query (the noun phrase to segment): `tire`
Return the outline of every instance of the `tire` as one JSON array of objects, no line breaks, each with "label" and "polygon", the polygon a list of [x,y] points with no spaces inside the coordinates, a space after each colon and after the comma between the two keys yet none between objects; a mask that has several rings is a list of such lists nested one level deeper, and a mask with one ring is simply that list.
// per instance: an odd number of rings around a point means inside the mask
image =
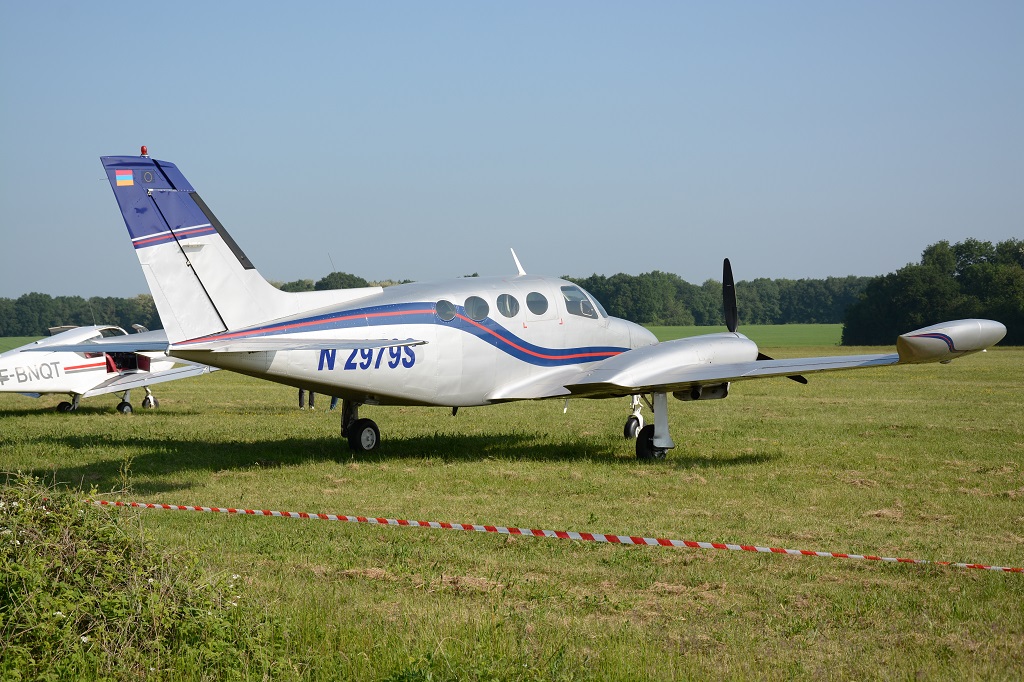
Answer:
[{"label": "tire", "polygon": [[126,415],[132,414],[133,410],[131,404],[125,401],[123,401],[118,404],[116,408],[119,413]]},{"label": "tire", "polygon": [[635,415],[630,417],[626,420],[623,432],[624,438],[628,440],[632,440],[638,437],[641,429],[641,422]]},{"label": "tire", "polygon": [[61,412],[69,412],[73,411],[73,404],[66,401],[61,401],[56,407],[56,411]]},{"label": "tire", "polygon": [[653,424],[649,424],[641,429],[637,437],[636,444],[636,455],[638,460],[650,461],[651,460],[663,460],[666,456],[666,450],[663,448],[656,448],[653,443],[654,433],[655,428]]},{"label": "tire", "polygon": [[359,419],[349,426],[347,434],[350,449],[355,452],[369,452],[374,450],[378,447],[380,440],[380,434],[377,426],[371,419]]},{"label": "tire", "polygon": [[141,405],[143,409],[154,409],[158,407],[159,403],[157,399],[153,396],[146,396],[143,400]]}]

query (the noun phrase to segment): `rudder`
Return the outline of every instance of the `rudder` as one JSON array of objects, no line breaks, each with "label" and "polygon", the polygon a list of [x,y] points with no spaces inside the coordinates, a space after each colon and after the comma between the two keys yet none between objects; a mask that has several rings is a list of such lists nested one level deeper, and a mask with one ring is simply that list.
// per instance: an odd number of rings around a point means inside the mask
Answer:
[{"label": "rudder", "polygon": [[379,288],[328,291],[297,294],[283,292],[267,283],[174,164],[142,156],[100,157],[144,272],[169,341],[173,343],[261,323],[309,310],[360,298],[379,292]]}]

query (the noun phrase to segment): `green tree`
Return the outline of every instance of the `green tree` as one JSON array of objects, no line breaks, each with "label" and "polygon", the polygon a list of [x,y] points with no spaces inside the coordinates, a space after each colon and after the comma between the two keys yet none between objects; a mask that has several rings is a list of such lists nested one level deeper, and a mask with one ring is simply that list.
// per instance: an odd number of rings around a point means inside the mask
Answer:
[{"label": "green tree", "polygon": [[[297,292],[312,291],[316,288],[312,279],[302,279],[277,285],[282,291],[291,292]],[[337,288],[335,287],[325,287],[328,288]]]},{"label": "green tree", "polygon": [[337,289],[359,288],[368,286],[368,282],[362,278],[348,273],[340,272],[333,272],[314,283],[314,289],[318,291],[324,290]]},{"label": "green tree", "polygon": [[1003,345],[1024,345],[1024,243],[1014,239],[994,245],[989,242],[969,239],[951,246],[943,240],[924,249],[920,264],[910,264],[893,273],[871,280],[858,300],[847,309],[842,340],[843,345],[891,345],[899,334],[940,322],[975,317],[995,319],[1006,325],[1008,332]]}]

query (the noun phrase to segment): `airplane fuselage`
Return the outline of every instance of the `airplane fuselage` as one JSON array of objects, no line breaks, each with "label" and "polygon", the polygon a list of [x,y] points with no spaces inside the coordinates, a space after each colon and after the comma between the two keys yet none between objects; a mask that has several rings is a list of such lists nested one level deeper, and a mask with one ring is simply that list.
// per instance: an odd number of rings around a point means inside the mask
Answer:
[{"label": "airplane fuselage", "polygon": [[423,344],[365,349],[287,350],[233,353],[187,350],[188,342],[176,345],[171,354],[182,358],[367,404],[404,405],[471,406],[499,402],[512,385],[540,381],[657,341],[653,334],[640,325],[608,316],[590,296],[570,282],[556,278],[524,275],[513,277],[474,277],[435,283],[415,283],[391,287],[347,305],[295,316],[255,327],[207,337],[203,341],[277,336],[349,339],[417,339]]}]

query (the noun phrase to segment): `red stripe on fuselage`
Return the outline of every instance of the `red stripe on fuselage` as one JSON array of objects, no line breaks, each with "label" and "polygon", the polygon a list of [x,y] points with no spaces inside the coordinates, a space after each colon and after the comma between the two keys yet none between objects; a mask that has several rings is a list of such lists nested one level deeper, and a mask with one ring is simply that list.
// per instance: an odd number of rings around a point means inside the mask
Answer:
[{"label": "red stripe on fuselage", "polygon": [[522,347],[510,341],[493,330],[488,328],[469,318],[462,315],[457,315],[458,318],[492,335],[512,347],[522,352],[535,357],[548,360],[559,360],[583,358],[592,358],[596,357],[605,358],[618,355],[620,351],[604,351],[598,352],[580,353],[568,355],[549,355],[536,352]]},{"label": "red stripe on fuselage", "polygon": [[76,370],[87,369],[98,367],[105,367],[106,363],[104,360],[104,362],[82,365],[71,366],[67,366],[63,368],[65,372],[70,371]]},{"label": "red stripe on fuselage", "polygon": [[222,334],[183,341],[180,345],[233,339],[253,335],[265,335],[273,332],[284,331],[304,327],[363,318],[391,317],[403,315],[420,314],[434,314],[432,308],[422,310],[414,310],[396,311],[342,316],[319,320],[312,320],[271,327],[265,329],[242,331],[226,334]]}]

